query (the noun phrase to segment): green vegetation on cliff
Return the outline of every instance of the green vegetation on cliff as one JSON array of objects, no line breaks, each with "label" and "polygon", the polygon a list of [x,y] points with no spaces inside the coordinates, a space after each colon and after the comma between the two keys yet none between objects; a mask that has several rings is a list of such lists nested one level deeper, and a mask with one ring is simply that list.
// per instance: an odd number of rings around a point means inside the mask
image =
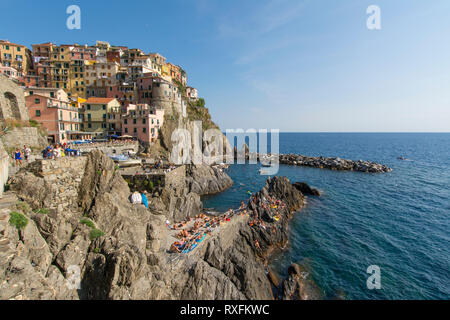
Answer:
[{"label": "green vegetation on cliff", "polygon": [[188,120],[193,121],[201,121],[202,123],[202,128],[203,130],[214,129],[220,129],[212,120],[209,111],[209,109],[202,107],[197,107],[189,105],[188,104],[187,111],[187,116]]}]

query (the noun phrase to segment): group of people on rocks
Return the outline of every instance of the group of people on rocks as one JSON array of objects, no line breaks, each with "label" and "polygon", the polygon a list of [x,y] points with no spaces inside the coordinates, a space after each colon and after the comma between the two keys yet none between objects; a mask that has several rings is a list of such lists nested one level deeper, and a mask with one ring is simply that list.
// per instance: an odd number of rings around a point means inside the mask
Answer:
[{"label": "group of people on rocks", "polygon": [[71,144],[68,144],[65,142],[61,144],[56,144],[47,146],[42,152],[42,155],[44,159],[55,159],[68,156],[80,156],[80,151],[76,149],[73,149]]},{"label": "group of people on rocks", "polygon": [[[251,198],[250,197],[250,202],[254,207],[258,207],[263,209],[264,211],[273,213],[275,213],[271,215],[273,222],[278,221],[281,217],[280,211],[286,208],[286,204],[285,204],[280,200],[272,197],[268,195],[266,198],[265,196],[261,197],[253,194]],[[252,216],[253,220],[250,221],[251,226],[260,226],[264,228],[264,222],[263,222],[259,212],[256,210],[254,210]]]},{"label": "group of people on rocks", "polygon": [[179,231],[176,235],[177,240],[172,244],[169,251],[174,253],[189,252],[196,247],[197,244],[203,240],[207,236],[211,236],[215,229],[220,230],[220,226],[230,222],[233,217],[246,215],[248,211],[245,206],[241,206],[238,210],[229,209],[225,214],[218,216],[212,216],[201,213],[194,218],[189,217],[184,221],[171,225],[167,220],[166,223],[169,229]]},{"label": "group of people on rocks", "polygon": [[[265,223],[256,209],[251,210],[242,200],[238,210],[229,209],[225,214],[218,216],[212,216],[201,213],[194,218],[188,217],[184,221],[171,225],[167,219],[166,223],[169,230],[175,230],[179,232],[175,235],[178,240],[171,245],[169,251],[173,253],[185,253],[189,252],[199,244],[206,236],[211,235],[214,230],[219,229],[221,225],[231,221],[234,216],[239,216],[248,215],[249,219],[248,223],[251,228],[262,228],[266,230],[271,227]],[[271,212],[272,222],[278,222],[281,218],[281,210],[286,209],[286,204],[282,201],[269,196],[265,197],[252,194],[250,198],[249,202],[253,208],[259,207],[267,211]],[[279,226],[272,224],[271,229],[274,234]],[[255,243],[255,247],[259,247],[259,243]]]},{"label": "group of people on rocks", "polygon": [[24,149],[16,148],[12,156],[15,161],[16,168],[17,167],[19,167],[23,165],[23,161],[21,160],[25,160],[28,164],[30,162],[31,150],[30,146],[24,145]]}]

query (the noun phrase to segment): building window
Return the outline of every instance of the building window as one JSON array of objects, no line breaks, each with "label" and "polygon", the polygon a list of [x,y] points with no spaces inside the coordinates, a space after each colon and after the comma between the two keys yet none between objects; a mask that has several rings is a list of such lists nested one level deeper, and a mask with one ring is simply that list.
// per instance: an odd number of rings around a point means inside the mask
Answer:
[{"label": "building window", "polygon": [[136,119],[133,119],[133,124],[136,124]]},{"label": "building window", "polygon": [[41,115],[41,111],[40,110],[36,110],[36,117],[40,117]]},{"label": "building window", "polygon": [[143,124],[146,124],[146,120],[145,117],[142,121]]},{"label": "building window", "polygon": [[[89,103],[87,106],[87,110],[91,110],[91,106]],[[88,92],[89,94],[89,91]]]},{"label": "building window", "polygon": [[145,127],[143,129],[143,133],[146,133],[147,131]]},{"label": "building window", "polygon": [[135,132],[133,133],[137,133],[137,128],[135,127],[133,131]]},{"label": "building window", "polygon": [[128,124],[128,123],[127,119],[124,119],[124,124]]},{"label": "building window", "polygon": [[106,110],[106,105],[103,105],[103,110]]},{"label": "building window", "polygon": [[125,128],[125,133],[128,133],[128,128]]},{"label": "building window", "polygon": [[40,99],[36,98],[35,100],[35,104],[39,104],[40,103]]}]

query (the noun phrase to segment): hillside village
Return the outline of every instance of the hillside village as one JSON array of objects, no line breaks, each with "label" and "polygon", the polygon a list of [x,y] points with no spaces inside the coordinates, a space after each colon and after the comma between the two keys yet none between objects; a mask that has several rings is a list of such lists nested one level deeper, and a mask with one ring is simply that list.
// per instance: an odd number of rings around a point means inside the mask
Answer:
[{"label": "hillside village", "polygon": [[107,42],[97,41],[95,45],[58,45],[53,43],[33,44],[31,50],[23,45],[12,43],[6,40],[0,40],[0,73],[17,83],[24,91],[26,105],[30,119],[40,124],[47,130],[48,142],[60,144],[78,140],[107,139],[124,137],[137,140],[144,146],[148,146],[157,141],[164,120],[172,114],[171,110],[176,110],[185,116],[187,107],[204,107],[204,100],[199,98],[197,89],[189,86],[187,74],[182,67],[171,63],[159,53],[146,53],[139,49],[111,45]]}]

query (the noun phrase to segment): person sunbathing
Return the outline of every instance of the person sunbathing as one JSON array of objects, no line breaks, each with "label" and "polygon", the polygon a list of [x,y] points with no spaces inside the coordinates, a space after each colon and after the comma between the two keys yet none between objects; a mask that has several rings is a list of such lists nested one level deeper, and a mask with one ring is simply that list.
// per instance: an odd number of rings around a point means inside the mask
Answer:
[{"label": "person sunbathing", "polygon": [[176,242],[172,244],[169,251],[173,253],[179,253],[181,252],[176,243]]},{"label": "person sunbathing", "polygon": [[256,245],[254,246],[261,250],[261,248],[258,240],[255,239],[254,244]]}]

